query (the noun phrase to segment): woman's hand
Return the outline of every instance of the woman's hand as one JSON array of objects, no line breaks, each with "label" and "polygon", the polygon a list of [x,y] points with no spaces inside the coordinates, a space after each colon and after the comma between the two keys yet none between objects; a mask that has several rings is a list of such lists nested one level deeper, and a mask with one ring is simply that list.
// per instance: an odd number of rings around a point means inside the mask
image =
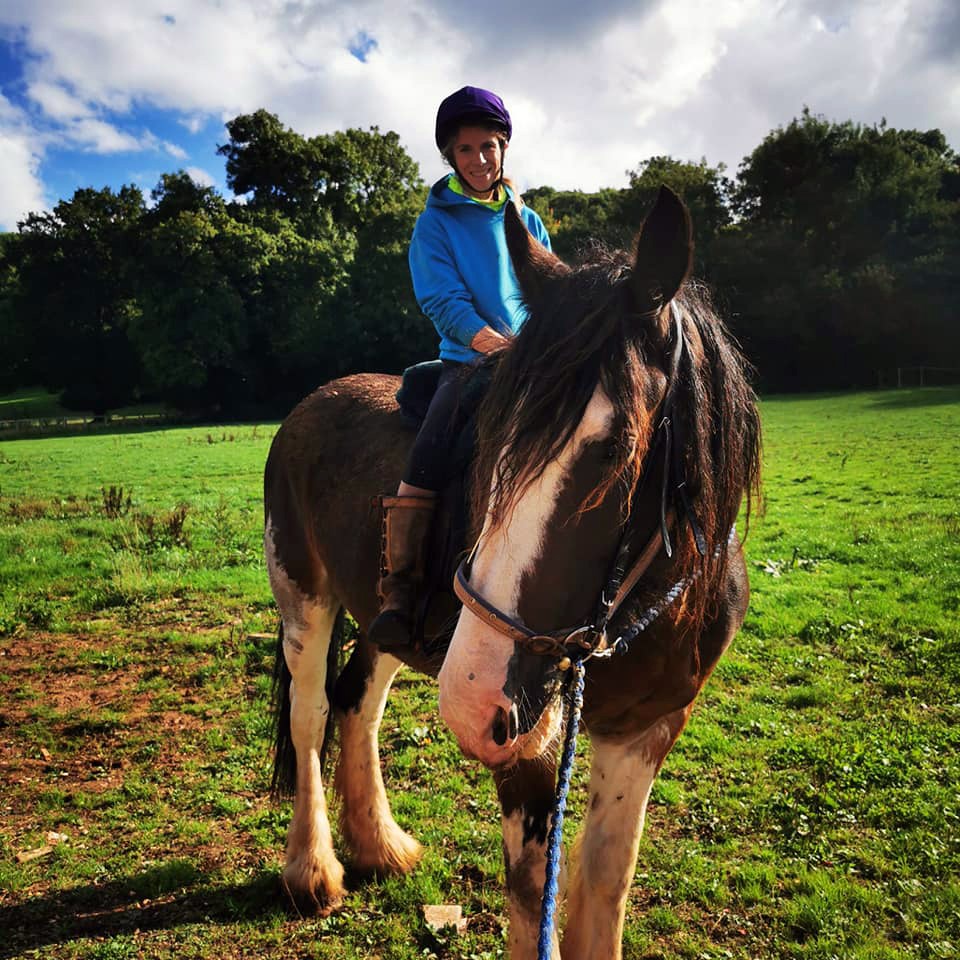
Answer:
[{"label": "woman's hand", "polygon": [[481,353],[488,354],[505,348],[510,344],[510,339],[499,333],[489,326],[485,326],[475,334],[469,345],[473,349]]}]

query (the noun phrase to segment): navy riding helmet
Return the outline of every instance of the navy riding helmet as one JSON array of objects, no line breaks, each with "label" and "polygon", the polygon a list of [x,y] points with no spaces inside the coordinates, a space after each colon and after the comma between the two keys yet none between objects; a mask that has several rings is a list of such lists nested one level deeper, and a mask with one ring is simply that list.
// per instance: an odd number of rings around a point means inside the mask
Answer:
[{"label": "navy riding helmet", "polygon": [[443,150],[452,133],[460,126],[473,122],[479,123],[490,122],[504,129],[508,142],[512,133],[512,124],[510,116],[500,97],[488,90],[470,86],[465,86],[441,101],[437,114],[435,136],[438,149]]}]

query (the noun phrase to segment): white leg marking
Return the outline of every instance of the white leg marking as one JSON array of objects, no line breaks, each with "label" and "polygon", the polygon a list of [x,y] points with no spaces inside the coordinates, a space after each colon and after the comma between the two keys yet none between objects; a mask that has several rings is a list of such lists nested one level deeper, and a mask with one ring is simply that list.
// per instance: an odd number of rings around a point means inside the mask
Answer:
[{"label": "white leg marking", "polygon": [[339,715],[341,746],[335,782],[336,788],[342,799],[341,829],[354,854],[354,864],[359,870],[405,873],[413,869],[422,857],[422,846],[398,826],[392,816],[381,772],[378,743],[378,733],[391,683],[401,664],[395,657],[382,653],[377,656],[372,673],[358,708]]},{"label": "white leg marking", "polygon": [[[505,863],[507,870],[507,892],[509,904],[509,920],[508,947],[511,960],[533,960],[537,957],[541,904],[545,875],[546,845],[539,844],[535,838],[523,845],[523,812],[518,810],[507,816],[502,816],[502,825]],[[556,923],[552,937],[551,960],[559,960],[560,954]],[[558,905],[562,902],[566,876],[562,865],[558,886]]]},{"label": "white leg marking", "polygon": [[569,960],[619,960],[626,903],[633,876],[648,797],[661,762],[674,739],[666,720],[660,720],[637,740],[617,744],[594,740],[588,812],[574,851],[566,927],[562,945],[562,955]]},{"label": "white leg marking", "polygon": [[308,597],[287,575],[279,561],[274,548],[273,530],[268,518],[264,539],[271,584],[284,624],[284,655],[292,677],[290,689],[290,729],[297,765],[293,817],[288,831],[287,860],[282,880],[299,908],[324,913],[338,907],[344,894],[343,869],[334,853],[319,760],[329,708],[325,690],[327,653],[339,605],[331,596]]}]

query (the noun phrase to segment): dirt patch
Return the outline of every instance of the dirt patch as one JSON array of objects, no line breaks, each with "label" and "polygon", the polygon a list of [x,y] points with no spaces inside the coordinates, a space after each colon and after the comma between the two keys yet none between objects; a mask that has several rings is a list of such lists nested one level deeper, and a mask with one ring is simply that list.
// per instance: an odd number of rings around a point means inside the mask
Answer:
[{"label": "dirt patch", "polygon": [[[250,710],[250,655],[240,619],[224,624],[224,615],[186,598],[169,598],[141,610],[100,611],[69,633],[32,630],[0,638],[0,776],[5,786],[0,801],[0,861],[14,881],[0,892],[0,928],[17,930],[16,944],[0,944],[0,958],[77,939],[206,922],[212,916],[230,923],[246,911],[273,910],[278,899],[276,875],[283,848],[276,814],[266,794],[268,759],[265,744],[255,748],[262,762],[250,760],[248,737],[262,737],[260,719]],[[39,854],[53,834],[66,838],[54,849]]]}]

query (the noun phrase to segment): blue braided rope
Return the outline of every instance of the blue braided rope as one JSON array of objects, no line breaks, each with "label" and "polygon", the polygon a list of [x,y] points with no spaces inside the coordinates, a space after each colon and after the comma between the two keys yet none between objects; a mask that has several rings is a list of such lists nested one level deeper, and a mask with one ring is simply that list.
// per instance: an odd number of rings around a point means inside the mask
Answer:
[{"label": "blue braided rope", "polygon": [[[556,909],[560,855],[562,847],[563,824],[572,771],[583,701],[585,674],[585,662],[581,660],[573,663],[567,681],[569,693],[569,714],[556,790],[553,817],[547,840],[547,855],[545,867],[545,880],[541,906],[541,919],[538,938],[538,960],[551,960],[552,948],[552,935]],[[690,576],[675,583],[657,603],[648,608],[632,627],[613,642],[608,652],[625,652],[632,641],[649,627],[699,576],[698,569]],[[736,525],[731,528],[726,543],[717,545],[714,555],[718,556],[736,537]]]},{"label": "blue braided rope", "polygon": [[[610,648],[612,652],[626,653],[630,643],[649,627],[661,614],[675,602],[684,591],[696,581],[701,572],[699,568],[689,576],[675,583],[660,600],[645,611],[633,626],[613,641]],[[718,557],[733,541],[736,535],[736,525],[731,528],[726,542],[718,544],[714,551],[714,558]]]},{"label": "blue braided rope", "polygon": [[582,661],[571,665],[569,705],[569,714],[557,784],[553,817],[547,841],[547,856],[545,868],[545,880],[541,908],[541,918],[538,941],[538,960],[550,960],[552,953],[552,935],[556,906],[560,857],[562,848],[563,824],[572,771],[583,699],[585,671]]}]

